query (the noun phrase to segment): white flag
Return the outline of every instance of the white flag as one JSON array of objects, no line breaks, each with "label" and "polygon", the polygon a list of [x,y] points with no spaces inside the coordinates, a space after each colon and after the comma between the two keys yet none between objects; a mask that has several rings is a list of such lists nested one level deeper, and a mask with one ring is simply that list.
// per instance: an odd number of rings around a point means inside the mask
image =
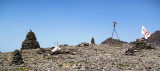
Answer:
[{"label": "white flag", "polygon": [[59,49],[58,43],[57,41],[57,45],[55,42],[55,48],[51,51],[53,52],[55,52],[62,49],[60,47]]},{"label": "white flag", "polygon": [[55,52],[61,49],[57,46],[55,46],[55,48],[51,51],[53,52]]},{"label": "white flag", "polygon": [[146,31],[148,30],[143,27],[145,26],[142,26],[142,34],[144,34],[146,40],[149,36],[150,38],[151,33],[148,31]]}]

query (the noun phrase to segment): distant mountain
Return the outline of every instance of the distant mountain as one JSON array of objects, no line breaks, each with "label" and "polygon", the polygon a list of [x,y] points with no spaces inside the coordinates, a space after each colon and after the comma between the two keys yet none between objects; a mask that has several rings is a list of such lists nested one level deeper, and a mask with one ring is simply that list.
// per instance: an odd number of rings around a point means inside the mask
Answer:
[{"label": "distant mountain", "polygon": [[151,35],[147,40],[147,42],[153,43],[157,45],[160,45],[160,31],[157,31],[152,34]]}]

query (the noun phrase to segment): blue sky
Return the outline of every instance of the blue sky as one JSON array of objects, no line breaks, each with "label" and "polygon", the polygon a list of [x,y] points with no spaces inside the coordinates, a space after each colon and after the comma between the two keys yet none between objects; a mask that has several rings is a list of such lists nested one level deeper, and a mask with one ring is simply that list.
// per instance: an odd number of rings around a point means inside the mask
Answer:
[{"label": "blue sky", "polygon": [[[103,41],[111,36],[113,28],[113,24],[114,19],[116,20],[118,24],[116,26],[117,31],[121,40],[129,42],[133,41],[138,38],[140,38],[141,28],[142,25],[152,33],[159,29],[160,25],[160,1],[158,0],[13,0],[0,0],[0,51],[2,52],[6,52],[13,51],[16,49],[20,49],[21,45],[30,29],[35,33],[40,46],[44,48],[54,46],[54,42],[58,42],[62,44],[76,45],[82,42],[88,42],[90,43],[91,38],[94,37],[95,39],[96,44],[100,44]],[[114,38],[118,38],[115,35]]]}]

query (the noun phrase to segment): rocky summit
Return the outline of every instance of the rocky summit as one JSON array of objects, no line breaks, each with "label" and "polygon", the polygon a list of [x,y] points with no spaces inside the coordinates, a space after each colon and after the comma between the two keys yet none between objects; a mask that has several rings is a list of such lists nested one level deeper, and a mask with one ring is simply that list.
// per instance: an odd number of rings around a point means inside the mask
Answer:
[{"label": "rocky summit", "polygon": [[[82,46],[84,47],[78,46],[80,47],[72,46],[65,46],[61,47],[60,46],[61,50],[55,53],[51,53],[51,50],[54,48],[41,48],[24,50],[20,50],[24,63],[20,65],[10,65],[10,64],[12,61],[12,56],[14,52],[0,53],[0,71],[15,71],[19,70],[26,71],[160,71],[160,47],[158,46],[157,46],[153,49],[149,50],[143,49],[139,52],[135,52],[137,53],[133,56],[131,56],[125,55],[125,51],[126,51],[133,46],[131,44],[123,43],[122,46],[112,46],[107,44],[103,44],[91,46]],[[141,43],[139,42],[138,42],[136,43]]]},{"label": "rocky summit", "polygon": [[121,41],[118,39],[109,38],[107,39],[100,44],[107,44],[115,46],[121,46],[122,43],[127,43],[123,41]]},{"label": "rocky summit", "polygon": [[28,31],[28,33],[25,40],[23,41],[21,49],[23,50],[24,49],[33,49],[40,48],[39,42],[38,44],[35,34],[34,35],[34,31],[33,33],[31,29],[29,33]]}]

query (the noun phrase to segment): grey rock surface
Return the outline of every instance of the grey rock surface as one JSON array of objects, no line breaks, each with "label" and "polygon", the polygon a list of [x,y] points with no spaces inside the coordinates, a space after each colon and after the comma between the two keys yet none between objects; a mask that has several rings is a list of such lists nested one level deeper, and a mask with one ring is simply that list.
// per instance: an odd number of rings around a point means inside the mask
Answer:
[{"label": "grey rock surface", "polygon": [[[141,52],[138,52],[134,55],[136,56],[127,56],[125,55],[125,51],[132,47],[130,44],[121,44],[123,45],[119,47],[115,46],[114,47],[109,45],[103,44],[99,45],[83,47],[79,47],[71,46],[62,47],[62,48],[59,54],[55,54],[55,55],[50,54],[50,48],[44,48],[44,50],[39,48],[35,49],[25,50],[21,50],[21,54],[24,62],[24,64],[20,65],[11,65],[13,66],[8,65],[11,61],[11,59],[10,59],[13,52],[4,53],[0,53],[0,71],[3,70],[18,70],[43,71],[87,71],[160,71],[160,49],[159,47],[155,47],[155,49],[151,50],[141,50]],[[70,52],[68,53],[63,53],[65,52]],[[43,53],[38,53],[41,52]]]}]

